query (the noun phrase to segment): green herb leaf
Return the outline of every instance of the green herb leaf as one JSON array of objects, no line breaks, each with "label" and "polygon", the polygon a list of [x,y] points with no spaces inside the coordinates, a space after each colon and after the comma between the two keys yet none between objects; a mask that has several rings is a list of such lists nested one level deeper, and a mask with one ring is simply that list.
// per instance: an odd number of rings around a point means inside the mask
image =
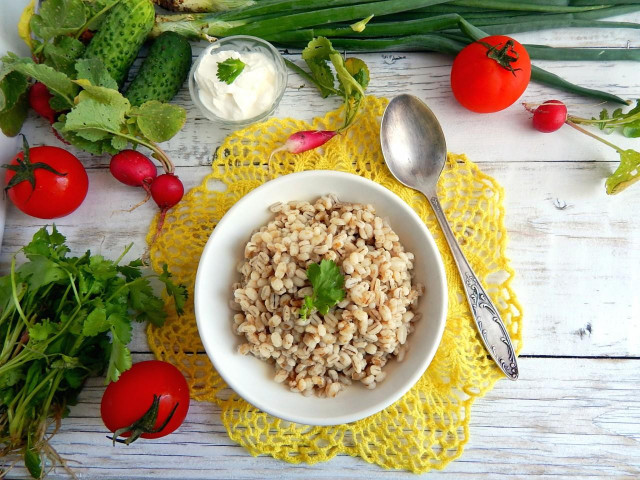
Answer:
[{"label": "green herb leaf", "polygon": [[141,322],[149,322],[157,326],[161,326],[164,322],[166,318],[166,313],[164,310],[164,302],[153,294],[153,290],[147,279],[140,279],[129,284],[129,304],[131,308],[139,312],[135,320]]},{"label": "green herb leaf", "polygon": [[87,372],[81,368],[73,368],[67,369],[64,373],[64,378],[71,388],[76,389],[80,387],[84,381],[87,376]]},{"label": "green herb leaf", "polygon": [[349,74],[358,82],[364,91],[367,88],[370,80],[370,75],[368,67],[364,61],[360,59],[354,57],[350,57],[345,60],[345,67]]},{"label": "green herb leaf", "polygon": [[319,37],[310,41],[306,48],[302,51],[302,57],[305,61],[311,72],[312,77],[320,90],[323,99],[332,94],[337,94],[338,92],[335,88],[335,78],[328,62],[330,53],[333,49],[329,40],[323,37]]},{"label": "green herb leaf", "polygon": [[188,292],[186,288],[183,284],[175,284],[171,279],[172,275],[168,270],[167,264],[163,264],[163,271],[159,278],[159,280],[163,282],[165,286],[167,294],[173,298],[176,311],[179,316],[184,313],[184,307],[188,296]]},{"label": "green herb leaf", "polygon": [[28,91],[28,81],[26,76],[16,71],[12,71],[5,76],[0,83],[0,112],[8,110],[14,107],[22,96]]},{"label": "green herb leaf", "polygon": [[184,108],[175,105],[171,105],[154,100],[145,103],[138,108],[132,110],[132,114],[136,119],[137,124],[143,136],[154,142],[163,142],[172,138],[182,127],[186,121],[186,112]]},{"label": "green herb leaf", "polygon": [[107,320],[106,311],[101,301],[88,315],[83,324],[82,335],[89,337],[91,337],[103,332],[108,331],[111,325]]},{"label": "green herb leaf", "polygon": [[336,263],[330,260],[322,260],[320,264],[315,263],[310,265],[307,269],[307,276],[313,287],[313,297],[306,296],[301,311],[301,318],[306,319],[308,315],[312,313],[314,309],[318,310],[321,314],[326,315],[330,308],[334,306],[344,299],[346,293],[343,287],[344,283],[344,278],[339,268]]},{"label": "green herb leaf", "polygon": [[125,116],[130,108],[129,101],[116,90],[103,87],[90,85],[87,80],[77,81],[82,84],[85,89],[78,96],[77,105],[66,115],[61,132],[71,132],[91,142],[97,142],[107,139],[111,140],[112,136],[120,133],[124,126]]},{"label": "green herb leaf", "polygon": [[121,374],[132,366],[131,354],[126,345],[122,343],[115,333],[112,331],[113,336],[112,340],[111,349],[106,377],[106,383],[117,381]]},{"label": "green herb leaf", "polygon": [[44,47],[43,54],[45,59],[44,63],[71,77],[75,76],[76,71],[74,65],[77,59],[83,54],[85,47],[83,43],[72,37],[66,36],[62,36],[55,39],[53,43],[47,43]]},{"label": "green herb leaf", "polygon": [[233,58],[229,58],[221,62],[218,62],[217,73],[217,78],[222,82],[224,82],[229,85],[240,75],[245,68],[246,64],[239,59]]},{"label": "green herb leaf", "polygon": [[640,152],[629,149],[620,152],[620,163],[614,173],[608,177],[605,183],[607,194],[613,195],[619,193],[640,179]]},{"label": "green herb leaf", "polygon": [[81,0],[47,0],[42,2],[38,14],[34,15],[30,22],[30,26],[33,33],[45,42],[56,36],[74,33],[84,25],[87,19],[85,6]]},{"label": "green herb leaf", "polygon": [[126,279],[129,282],[141,276],[140,267],[143,267],[143,262],[139,259],[135,260],[126,265],[118,265],[116,268]]},{"label": "green herb leaf", "polygon": [[39,323],[37,323],[28,328],[29,338],[36,341],[45,341],[50,337],[56,334],[59,330],[59,325],[56,323],[52,323],[49,319],[45,319]]},{"label": "green herb leaf", "polygon": [[573,123],[588,123],[595,124],[600,129],[609,133],[617,128],[621,128],[624,136],[632,138],[640,137],[640,99],[636,101],[636,107],[623,114],[621,107],[614,110],[610,116],[606,108],[600,112],[598,119],[592,118],[591,121],[572,117]]},{"label": "green herb leaf", "polygon": [[11,108],[0,112],[0,130],[2,130],[3,134],[9,137],[14,137],[20,133],[22,126],[28,115],[29,105],[27,94],[23,93]]},{"label": "green herb leaf", "polygon": [[123,344],[127,344],[131,341],[132,335],[132,325],[128,317],[124,311],[123,314],[115,313],[110,314],[108,320],[112,326],[111,330],[113,335],[115,335]]},{"label": "green herb leaf", "polygon": [[[77,78],[88,80],[91,85],[117,90],[118,88],[117,84],[111,76],[101,60],[97,58],[92,58],[88,59],[81,59],[75,63],[75,69],[77,72]],[[117,102],[120,99],[116,96],[114,96]]]},{"label": "green herb leaf", "polygon": [[[345,103],[345,121],[340,130],[344,130],[353,123],[364,97],[364,91],[369,82],[369,73],[368,69],[362,60],[354,59],[347,64],[340,53],[334,49],[330,41],[324,37],[317,37],[312,40],[302,52],[302,56],[312,72],[312,76],[319,87],[323,97],[335,92],[333,74],[328,64],[329,60],[333,66],[340,85],[338,92],[343,96]],[[358,80],[353,76],[358,75]]]},{"label": "green herb leaf", "polygon": [[15,369],[10,370],[5,374],[0,377],[0,390],[6,389],[15,385],[23,379],[24,379],[24,375],[22,371]]},{"label": "green herb leaf", "polygon": [[[115,136],[106,136],[103,140],[91,141],[84,138],[74,131],[65,131],[66,119],[66,115],[64,114],[58,117],[58,121],[53,124],[53,128],[59,132],[62,137],[72,145],[80,149],[96,155],[100,155],[105,153],[114,154],[118,153],[121,149],[125,148],[128,143],[127,139],[122,139],[125,145],[121,148],[115,148],[114,143],[115,139],[122,138]],[[118,145],[121,143],[115,143]]]},{"label": "green herb leaf", "polygon": [[0,60],[4,63],[0,69],[0,81],[11,72],[15,71],[32,78],[45,84],[50,91],[58,95],[61,108],[52,107],[57,110],[62,110],[66,108],[71,108],[74,104],[74,99],[79,89],[66,75],[45,64],[37,64],[30,58],[21,58],[10,52]]}]

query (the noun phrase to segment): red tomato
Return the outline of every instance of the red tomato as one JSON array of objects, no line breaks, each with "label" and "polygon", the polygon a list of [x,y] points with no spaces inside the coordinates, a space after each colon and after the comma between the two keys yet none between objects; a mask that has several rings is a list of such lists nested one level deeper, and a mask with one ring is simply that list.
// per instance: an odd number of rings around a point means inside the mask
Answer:
[{"label": "red tomato", "polygon": [[531,65],[529,55],[522,45],[509,37],[500,35],[495,35],[484,38],[465,47],[455,58],[451,72],[451,87],[454,95],[458,102],[468,109],[480,113],[486,113],[495,112],[506,108],[512,104],[522,95],[529,83],[531,74]]},{"label": "red tomato", "polygon": [[[26,178],[8,189],[8,195],[17,208],[28,215],[43,219],[58,218],[69,214],[78,208],[85,198],[88,190],[88,176],[81,162],[72,154],[61,148],[49,146],[39,146],[28,149],[28,163],[17,172],[13,170],[7,169],[4,182],[8,186],[15,175],[27,176]],[[24,152],[20,152],[9,165],[18,166],[18,159],[24,160]],[[28,177],[36,183],[34,189]],[[56,173],[48,170],[46,166],[52,168]]]},{"label": "red tomato", "polygon": [[[167,425],[161,431],[154,433],[142,433],[142,438],[156,438],[165,436],[177,429],[185,419],[189,406],[189,390],[187,382],[181,372],[171,363],[155,360],[136,363],[121,375],[118,381],[110,383],[105,390],[101,403],[101,417],[106,427],[112,432],[132,425],[142,418],[150,408],[153,402],[154,394],[160,398],[157,418],[152,429],[157,429],[164,423],[177,403],[177,408]],[[121,435],[127,437],[132,434],[128,432]]]}]

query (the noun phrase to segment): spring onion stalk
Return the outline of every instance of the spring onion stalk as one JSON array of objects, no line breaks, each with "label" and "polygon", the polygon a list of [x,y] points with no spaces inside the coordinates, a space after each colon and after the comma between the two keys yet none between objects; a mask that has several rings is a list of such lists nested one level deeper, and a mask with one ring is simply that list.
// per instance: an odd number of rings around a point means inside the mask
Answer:
[{"label": "spring onion stalk", "polygon": [[581,12],[606,8],[608,6],[602,4],[590,6],[569,6],[547,5],[538,4],[531,2],[522,2],[499,0],[457,0],[451,5],[473,7],[480,7],[488,9],[503,10],[515,10],[539,12],[552,13],[566,13]]},{"label": "spring onion stalk", "polygon": [[400,22],[369,23],[361,33],[355,31],[349,26],[328,27],[324,28],[303,29],[294,31],[282,32],[271,37],[267,37],[267,40],[273,39],[282,42],[308,41],[316,36],[333,37],[340,37],[371,38],[421,34],[457,27],[460,17],[458,14],[447,14],[438,16]]},{"label": "spring onion stalk", "polygon": [[212,12],[225,11],[242,8],[247,8],[256,4],[256,0],[153,0],[154,3],[164,8],[172,11],[191,12]]},{"label": "spring onion stalk", "polygon": [[[584,6],[597,5],[602,4],[602,0],[573,0],[569,2],[573,6]],[[639,4],[638,0],[615,0],[615,4],[619,5],[628,4]]]},{"label": "spring onion stalk", "polygon": [[240,34],[266,37],[276,33],[330,23],[356,21],[370,15],[386,15],[444,2],[449,0],[384,0],[375,2],[354,4],[312,11],[308,11],[264,19],[248,18],[233,20],[223,14],[218,16],[213,15],[207,19],[202,17],[192,20],[182,18],[177,21],[172,21],[170,16],[165,16],[157,19],[152,35],[156,36],[165,31],[173,31],[187,36],[204,38]]},{"label": "spring onion stalk", "polygon": [[[281,33],[265,39],[288,43],[299,41],[302,42],[310,40],[316,36],[324,36],[330,38],[342,37],[369,38],[374,38],[424,34],[439,31],[450,34],[459,32],[457,27],[461,16],[455,13],[398,22],[370,22],[362,32],[356,32],[349,26],[344,25],[323,28],[303,29]],[[612,22],[593,20],[584,20],[574,19],[571,15],[559,14],[553,20],[541,19],[541,15],[526,15],[522,20],[510,17],[510,25],[503,25],[500,18],[485,19],[485,21],[473,21],[474,25],[481,26],[488,35],[500,34],[507,35],[514,33],[542,30],[552,28],[584,27],[640,29],[640,24],[629,22]],[[586,53],[586,58],[572,58],[571,53],[576,49],[570,48],[562,51],[556,49],[551,52],[542,52],[536,57],[540,59],[563,60],[638,60],[639,53],[634,50],[629,53],[622,53],[618,58],[602,58],[595,54]],[[553,52],[558,53],[557,57],[553,58]],[[604,55],[611,55],[610,50]]]}]

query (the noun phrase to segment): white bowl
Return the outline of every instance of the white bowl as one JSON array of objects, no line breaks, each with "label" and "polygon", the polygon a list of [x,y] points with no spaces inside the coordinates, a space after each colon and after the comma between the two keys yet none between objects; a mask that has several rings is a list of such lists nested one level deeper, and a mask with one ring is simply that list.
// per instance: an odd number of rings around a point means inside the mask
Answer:
[{"label": "white bowl", "polygon": [[[307,425],[334,425],[352,422],[379,412],[403,396],[423,374],[434,356],[440,342],[446,319],[447,293],[445,273],[438,249],[430,233],[418,215],[394,193],[374,182],[352,174],[332,171],[307,171],[280,177],[266,183],[247,194],[234,205],[221,220],[211,235],[204,249],[197,272],[194,301],[198,330],[207,353],[217,371],[234,391],[254,406],[279,418]],[[312,201],[329,192],[336,194],[341,201],[373,204],[379,216],[387,217],[406,250],[414,253],[415,278],[427,288],[419,302],[418,310],[423,315],[408,340],[409,350],[403,362],[392,360],[384,368],[388,375],[373,391],[355,382],[333,398],[306,397],[273,380],[275,371],[273,366],[250,355],[242,355],[236,351],[243,338],[232,332],[233,312],[229,305],[232,295],[231,285],[240,279],[235,267],[243,258],[244,247],[253,232],[275,217],[268,209],[274,203],[301,200]]]}]

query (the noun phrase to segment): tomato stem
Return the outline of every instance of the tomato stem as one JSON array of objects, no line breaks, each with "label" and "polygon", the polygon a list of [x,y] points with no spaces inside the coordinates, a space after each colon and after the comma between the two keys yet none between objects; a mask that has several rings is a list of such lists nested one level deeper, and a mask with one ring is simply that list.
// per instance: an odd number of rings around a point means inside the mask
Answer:
[{"label": "tomato stem", "polygon": [[[118,429],[114,433],[112,437],[106,437],[112,439],[114,447],[116,442],[128,445],[139,438],[142,434],[149,433],[157,433],[163,430],[167,425],[175,413],[180,402],[177,402],[165,420],[159,428],[153,428],[157,420],[161,396],[154,394],[152,403],[150,407],[141,418],[135,421],[132,425]],[[124,440],[117,438],[127,432],[131,432],[130,436]]]},{"label": "tomato stem", "polygon": [[501,43],[495,46],[482,41],[477,41],[479,43],[487,48],[486,56],[495,61],[504,68],[509,71],[515,76],[517,76],[515,72],[523,69],[519,68],[514,69],[511,64],[515,62],[519,59],[519,54],[514,48],[514,41],[510,39],[503,45]]}]

